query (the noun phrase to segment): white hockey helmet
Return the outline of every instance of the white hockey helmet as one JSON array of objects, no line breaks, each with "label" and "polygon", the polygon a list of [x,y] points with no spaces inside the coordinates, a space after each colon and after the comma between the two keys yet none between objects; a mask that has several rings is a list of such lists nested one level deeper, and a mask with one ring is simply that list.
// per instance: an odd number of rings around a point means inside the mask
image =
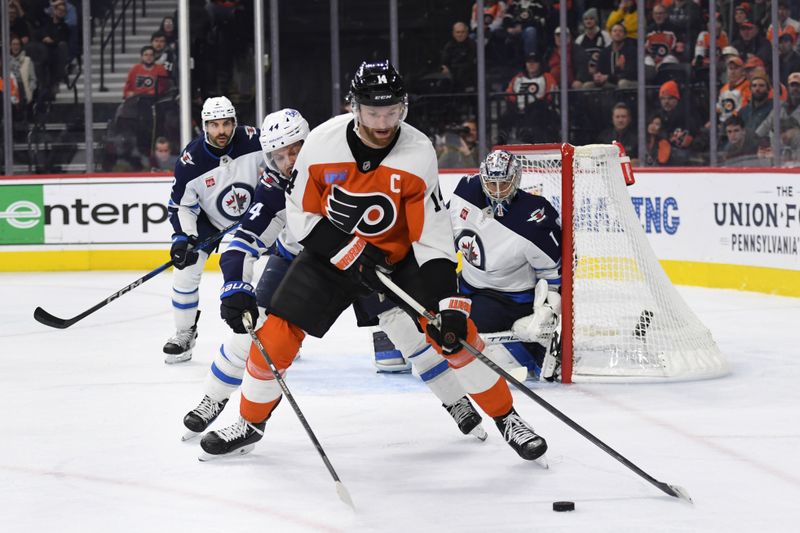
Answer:
[{"label": "white hockey helmet", "polygon": [[503,216],[510,202],[516,194],[521,180],[522,170],[520,160],[512,153],[505,150],[497,150],[488,154],[485,160],[480,165],[480,177],[482,188],[487,197],[496,216]]},{"label": "white hockey helmet", "polygon": [[207,121],[228,118],[232,118],[234,123],[234,129],[237,124],[235,108],[229,99],[223,95],[219,97],[211,97],[206,99],[203,105],[201,113],[202,127],[203,131],[207,133],[206,125]]},{"label": "white hockey helmet", "polygon": [[272,152],[306,139],[310,130],[308,123],[299,111],[289,108],[285,108],[278,111],[268,114],[262,123],[259,140],[267,163],[274,170],[279,170],[274,163]]}]

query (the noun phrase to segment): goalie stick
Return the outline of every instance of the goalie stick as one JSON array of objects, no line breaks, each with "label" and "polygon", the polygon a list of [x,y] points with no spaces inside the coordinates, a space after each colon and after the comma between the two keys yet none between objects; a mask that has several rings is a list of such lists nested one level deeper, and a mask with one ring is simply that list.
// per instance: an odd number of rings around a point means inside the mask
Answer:
[{"label": "goalie stick", "polygon": [[[676,498],[692,503],[692,500],[687,491],[680,486],[672,485],[659,481],[650,475],[581,426],[489,359],[480,351],[463,339],[459,339],[460,344],[470,353],[512,384],[524,394],[533,400],[560,420],[638,475],[665,493]],[[428,311],[380,270],[376,270],[377,276],[385,286],[423,317],[435,324],[439,323],[437,315]]]},{"label": "goalie stick", "polygon": [[[67,319],[60,318],[53,315],[46,311],[41,307],[37,307],[34,312],[34,319],[47,326],[58,329],[65,329],[93,313],[154,277],[174,265],[174,261],[170,260],[114,293],[102,301],[83,312],[71,318]],[[237,222],[209,237],[197,245],[195,248],[199,249],[209,244],[222,237],[227,233],[237,227],[240,224]]]},{"label": "goalie stick", "polygon": [[245,311],[242,316],[243,323],[254,344],[267,363],[272,373],[306,432],[320,455],[324,463],[335,483],[337,494],[341,500],[355,510],[354,505],[349,493],[334,469],[325,452],[287,386],[280,372],[274,364],[254,330],[252,319],[249,312]]}]

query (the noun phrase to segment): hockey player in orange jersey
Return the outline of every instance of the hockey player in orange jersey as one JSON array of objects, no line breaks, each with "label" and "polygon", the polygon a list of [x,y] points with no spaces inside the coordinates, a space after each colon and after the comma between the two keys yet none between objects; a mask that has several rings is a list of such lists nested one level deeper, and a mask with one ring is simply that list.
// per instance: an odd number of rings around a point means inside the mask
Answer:
[{"label": "hockey player in orange jersey", "polygon": [[[548,444],[515,412],[508,383],[462,348],[458,341],[447,342],[443,339],[463,338],[478,348],[484,346],[469,316],[471,300],[459,294],[450,218],[439,191],[437,162],[434,148],[426,136],[403,121],[407,112],[407,96],[402,79],[389,62],[363,63],[353,78],[350,95],[354,115],[339,115],[312,130],[300,152],[286,195],[287,226],[304,246],[271,299],[271,314],[256,334],[282,374],[290,366],[306,334],[321,338],[353,300],[376,290],[390,295],[375,274],[378,268],[428,309],[440,312],[439,326],[418,319],[433,346],[445,357],[467,393],[494,420],[505,440],[523,459],[534,460],[545,452]],[[281,399],[281,390],[257,348],[251,348],[241,389],[240,419],[230,427],[207,433],[200,443],[207,457],[249,452],[261,438],[268,418]]]}]

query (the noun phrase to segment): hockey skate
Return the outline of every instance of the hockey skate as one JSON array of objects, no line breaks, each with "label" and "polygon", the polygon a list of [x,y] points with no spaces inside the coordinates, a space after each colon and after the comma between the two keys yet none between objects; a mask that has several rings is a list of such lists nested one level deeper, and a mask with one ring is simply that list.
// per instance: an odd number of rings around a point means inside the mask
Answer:
[{"label": "hockey skate", "polygon": [[201,440],[200,444],[203,452],[198,459],[203,462],[231,455],[243,455],[253,450],[255,443],[262,439],[266,421],[256,424],[251,424],[240,416],[236,422],[225,428],[207,433]]},{"label": "hockey skate", "polygon": [[537,435],[531,427],[518,415],[513,408],[507,415],[494,418],[496,425],[506,441],[523,459],[535,461],[547,469],[547,464],[542,456],[547,451],[547,444],[544,438]]},{"label": "hockey skate", "polygon": [[163,352],[167,355],[163,361],[167,364],[172,364],[186,362],[192,359],[192,350],[195,345],[197,336],[197,326],[193,325],[189,330],[178,330],[174,336],[169,338],[163,348]]},{"label": "hockey skate", "polygon": [[473,435],[481,441],[485,441],[488,435],[481,425],[482,418],[468,398],[465,395],[453,404],[448,406],[443,404],[443,406],[456,422],[461,432],[465,435]]},{"label": "hockey skate", "polygon": [[228,401],[228,398],[218,402],[205,395],[197,407],[185,415],[183,422],[185,426],[188,430],[181,439],[185,441],[195,437],[207,429],[207,428],[220,414]]}]

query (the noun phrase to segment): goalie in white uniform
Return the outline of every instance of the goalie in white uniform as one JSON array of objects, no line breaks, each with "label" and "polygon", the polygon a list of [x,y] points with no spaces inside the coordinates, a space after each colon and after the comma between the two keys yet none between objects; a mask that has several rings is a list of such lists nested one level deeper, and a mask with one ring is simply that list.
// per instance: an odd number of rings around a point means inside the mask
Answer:
[{"label": "goalie in white uniform", "polygon": [[520,190],[521,165],[515,154],[500,149],[489,154],[481,165],[479,174],[462,178],[456,187],[449,205],[456,246],[462,254],[462,269],[460,275],[460,291],[472,299],[472,318],[481,334],[511,329],[523,342],[489,345],[486,351],[488,356],[507,369],[524,367],[530,377],[553,379],[556,361],[548,351],[560,311],[561,227],[560,216],[546,198]]},{"label": "goalie in white uniform", "polygon": [[205,100],[202,110],[203,133],[184,148],[175,166],[175,176],[168,206],[173,232],[170,253],[175,269],[173,279],[172,304],[177,332],[164,345],[165,363],[172,364],[190,360],[197,335],[197,320],[199,316],[199,287],[205,262],[218,246],[221,238],[205,245],[199,250],[197,244],[237,221],[249,208],[258,179],[264,166],[258,129],[250,126],[237,126],[235,108],[227,97],[215,97]]}]

